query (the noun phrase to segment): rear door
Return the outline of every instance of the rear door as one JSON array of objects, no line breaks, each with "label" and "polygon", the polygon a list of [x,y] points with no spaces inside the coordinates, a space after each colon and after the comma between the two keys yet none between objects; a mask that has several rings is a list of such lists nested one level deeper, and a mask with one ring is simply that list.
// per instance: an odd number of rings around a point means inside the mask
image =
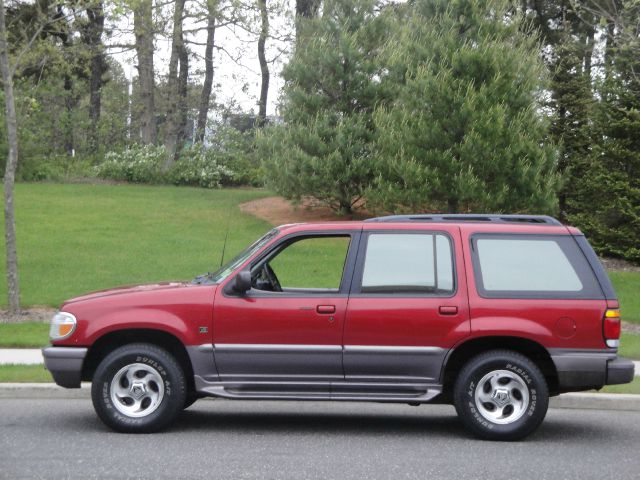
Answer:
[{"label": "rear door", "polygon": [[361,382],[386,382],[437,383],[446,353],[455,343],[469,334],[470,329],[466,282],[459,230],[456,226],[434,224],[399,230],[397,225],[379,225],[364,226],[356,263],[344,330],[344,368],[346,381]]}]

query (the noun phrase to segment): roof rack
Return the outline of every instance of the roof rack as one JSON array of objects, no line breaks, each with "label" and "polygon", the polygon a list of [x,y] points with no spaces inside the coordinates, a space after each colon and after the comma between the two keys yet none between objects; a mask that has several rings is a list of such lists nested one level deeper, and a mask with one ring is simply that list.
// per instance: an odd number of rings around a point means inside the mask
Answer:
[{"label": "roof rack", "polygon": [[532,225],[548,225],[562,226],[562,223],[553,217],[540,215],[507,215],[491,214],[487,215],[481,214],[418,214],[416,215],[394,215],[371,218],[364,221],[367,222],[379,222],[383,223],[392,222],[432,222],[436,223],[457,222],[484,223],[505,223],[512,224],[516,223]]}]

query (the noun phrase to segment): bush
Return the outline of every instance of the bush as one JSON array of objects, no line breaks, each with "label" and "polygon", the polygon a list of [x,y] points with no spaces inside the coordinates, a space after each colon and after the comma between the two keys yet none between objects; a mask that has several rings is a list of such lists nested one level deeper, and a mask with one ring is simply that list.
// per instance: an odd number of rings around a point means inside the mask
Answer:
[{"label": "bush", "polygon": [[93,174],[90,160],[85,158],[71,157],[64,155],[53,155],[55,156],[21,158],[18,167],[17,178],[22,181],[60,181],[91,177]]},{"label": "bush", "polygon": [[226,186],[240,185],[263,186],[263,173],[255,151],[255,134],[253,130],[242,132],[236,128],[224,125],[219,125],[213,135],[208,140],[209,145],[208,150],[218,165],[222,165],[234,172],[233,178],[229,178],[229,183],[223,180],[222,184]]},{"label": "bush", "polygon": [[222,185],[228,185],[232,183],[234,176],[234,172],[230,169],[223,165],[217,163],[215,150],[206,148],[201,144],[195,144],[182,150],[180,160],[174,164],[166,176],[166,180],[176,185],[186,185],[197,186],[205,188],[218,188]]},{"label": "bush", "polygon": [[161,167],[166,157],[166,152],[164,146],[142,145],[134,145],[120,152],[110,152],[105,155],[105,161],[95,167],[95,173],[99,178],[136,183],[162,183]]}]

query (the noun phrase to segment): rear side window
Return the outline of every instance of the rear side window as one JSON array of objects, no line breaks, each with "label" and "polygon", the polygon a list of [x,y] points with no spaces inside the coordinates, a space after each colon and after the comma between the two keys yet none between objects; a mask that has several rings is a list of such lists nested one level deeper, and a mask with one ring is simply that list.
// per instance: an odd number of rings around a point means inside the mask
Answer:
[{"label": "rear side window", "polygon": [[477,234],[472,237],[474,272],[479,293],[485,297],[500,298],[603,298],[602,292],[593,272],[581,251],[571,236]]},{"label": "rear side window", "polygon": [[429,294],[436,295],[451,294],[454,289],[452,250],[449,238],[443,234],[431,233],[373,233],[368,236],[364,261],[362,269],[361,293],[394,294]]}]

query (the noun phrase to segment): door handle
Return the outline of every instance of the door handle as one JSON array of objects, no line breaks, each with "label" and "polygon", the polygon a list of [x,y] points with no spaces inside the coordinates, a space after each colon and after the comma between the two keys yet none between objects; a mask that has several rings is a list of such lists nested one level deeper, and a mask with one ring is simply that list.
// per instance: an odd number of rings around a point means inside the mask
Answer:
[{"label": "door handle", "polygon": [[334,314],[336,311],[336,307],[333,305],[318,305],[316,308],[317,313],[322,314]]},{"label": "door handle", "polygon": [[439,309],[439,313],[442,315],[454,315],[458,313],[458,307],[456,306],[440,306]]}]

